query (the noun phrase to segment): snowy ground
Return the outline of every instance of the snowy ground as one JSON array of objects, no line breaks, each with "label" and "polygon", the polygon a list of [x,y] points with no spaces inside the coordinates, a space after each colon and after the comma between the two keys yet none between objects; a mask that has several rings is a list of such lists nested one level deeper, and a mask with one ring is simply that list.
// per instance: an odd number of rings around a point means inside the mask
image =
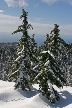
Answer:
[{"label": "snowy ground", "polygon": [[13,82],[9,82],[1,81],[0,79],[0,108],[72,108],[72,87],[65,87],[62,89],[61,90],[55,87],[59,92],[61,97],[60,101],[56,102],[56,104],[52,104],[48,102],[46,98],[41,95],[41,94],[37,92],[38,85],[34,85],[34,87],[33,91],[29,92],[31,91],[23,91],[19,89],[18,90],[14,90],[14,84]]}]

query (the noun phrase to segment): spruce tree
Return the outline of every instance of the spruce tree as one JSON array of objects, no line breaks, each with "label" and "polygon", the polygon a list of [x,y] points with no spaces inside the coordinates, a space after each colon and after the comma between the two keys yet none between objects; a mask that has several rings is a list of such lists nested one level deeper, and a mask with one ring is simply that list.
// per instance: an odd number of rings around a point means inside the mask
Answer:
[{"label": "spruce tree", "polygon": [[49,33],[51,34],[50,37],[48,33],[46,36],[46,40],[43,42],[42,47],[43,50],[50,50],[50,52],[52,52],[56,60],[58,60],[61,55],[61,54],[65,54],[62,52],[62,46],[64,50],[65,47],[66,48],[67,45],[65,41],[60,37],[59,36],[59,31],[60,33],[59,26],[60,25],[54,24],[54,29]]},{"label": "spruce tree", "polygon": [[36,80],[38,84],[39,82],[39,86],[40,92],[42,92],[43,95],[46,96],[46,97],[50,102],[55,103],[57,99],[58,101],[60,97],[59,96],[58,92],[54,89],[53,85],[56,85],[58,88],[63,87],[64,83],[66,83],[66,79],[64,78],[64,74],[60,67],[59,62],[58,63],[57,58],[60,51],[61,54],[61,50],[59,49],[60,41],[58,45],[58,39],[60,39],[63,44],[64,41],[58,37],[59,33],[58,34],[59,30],[57,29],[58,27],[59,26],[55,25],[55,29],[52,31],[54,32],[52,36],[50,38],[48,34],[46,36],[46,42],[45,40],[42,46],[42,49],[39,56],[39,65],[36,65],[38,66],[34,69],[39,72],[38,73],[38,74],[33,81],[35,82]]},{"label": "spruce tree", "polygon": [[[69,48],[70,49],[68,44],[60,37],[59,38],[59,33],[60,29],[59,31],[59,25],[55,24],[54,27],[55,28],[51,31],[50,35],[51,33],[50,40],[51,44],[52,48],[51,46],[51,51],[54,55],[54,56],[58,62],[61,69],[64,73],[64,77],[66,78],[66,85],[69,85],[70,77],[69,69],[67,69],[71,67],[69,65],[70,61],[69,63],[70,59],[70,55],[69,57],[70,52]],[[54,48],[53,49],[53,47],[54,47]]]},{"label": "spruce tree", "polygon": [[51,33],[50,37],[47,33],[46,38],[46,39],[42,45],[42,49],[44,50],[48,50],[52,53],[53,53],[54,56],[58,63],[60,68],[62,69],[60,70],[64,72],[64,77],[66,77],[67,69],[66,70],[67,67],[66,62],[68,61],[67,58],[67,53],[66,53],[68,48],[68,44],[59,36],[60,29],[59,31],[59,25],[55,24],[54,23],[54,28],[51,32],[50,35]]},{"label": "spruce tree", "polygon": [[66,47],[67,44],[66,43],[59,35],[60,30],[59,29],[59,25],[55,24],[54,23],[54,28],[51,32],[50,35],[51,33],[50,40],[50,45],[51,43],[50,51],[55,55],[53,56],[57,59],[56,60],[59,58],[60,54],[62,54],[61,46]]},{"label": "spruce tree", "polygon": [[20,19],[22,19],[22,23],[19,27],[18,25],[18,29],[11,34],[14,34],[20,32],[22,33],[22,37],[21,37],[17,46],[17,53],[14,57],[15,59],[14,63],[12,67],[13,67],[13,69],[10,73],[8,79],[8,80],[13,81],[15,81],[15,88],[19,88],[19,87],[23,89],[21,90],[31,90],[31,86],[30,82],[31,78],[33,78],[35,75],[35,71],[32,70],[31,65],[31,61],[30,61],[32,57],[32,53],[30,47],[30,41],[31,39],[29,35],[28,34],[28,29],[33,29],[31,24],[28,24],[27,18],[28,14],[28,12],[26,12],[23,8],[22,10],[22,16],[21,14]]},{"label": "spruce tree", "polygon": [[38,74],[33,81],[39,83],[39,87],[40,93],[41,91],[43,95],[46,96],[46,97],[50,102],[55,103],[57,99],[58,101],[59,99],[60,98],[58,93],[57,92],[53,87],[53,85],[55,85],[60,88],[61,87],[63,87],[63,83],[65,83],[66,82],[64,78],[63,77],[63,72],[61,72],[61,71],[58,64],[56,60],[50,52],[51,51],[44,51],[40,53],[39,61],[40,59],[39,64],[35,69],[38,71]]}]

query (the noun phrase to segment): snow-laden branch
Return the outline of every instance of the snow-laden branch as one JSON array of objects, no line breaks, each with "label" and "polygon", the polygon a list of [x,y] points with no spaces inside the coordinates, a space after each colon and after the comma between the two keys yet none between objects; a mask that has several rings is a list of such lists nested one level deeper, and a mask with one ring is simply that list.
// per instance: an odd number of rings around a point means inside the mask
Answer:
[{"label": "snow-laden branch", "polygon": [[44,66],[48,66],[50,62],[49,59],[44,65]]},{"label": "snow-laden branch", "polygon": [[17,70],[10,75],[8,76],[10,77],[16,73],[19,72],[19,69]]},{"label": "snow-laden branch", "polygon": [[34,81],[44,72],[41,71],[34,79],[33,81]]},{"label": "snow-laden branch", "polygon": [[54,55],[48,50],[49,51],[42,51],[42,53],[49,53],[54,59]]},{"label": "snow-laden branch", "polygon": [[17,53],[19,54],[17,55],[19,55],[20,53],[21,55],[24,50],[24,44],[23,47],[21,51]]},{"label": "snow-laden branch", "polygon": [[16,62],[20,60],[21,58],[21,56],[20,56],[14,61]]}]

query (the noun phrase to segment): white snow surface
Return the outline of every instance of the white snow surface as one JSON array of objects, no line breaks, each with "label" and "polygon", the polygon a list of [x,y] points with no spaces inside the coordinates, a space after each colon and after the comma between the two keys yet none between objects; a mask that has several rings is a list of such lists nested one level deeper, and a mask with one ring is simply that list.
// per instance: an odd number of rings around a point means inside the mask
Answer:
[{"label": "white snow surface", "polygon": [[59,89],[55,86],[53,87],[57,90],[59,90],[58,91],[60,95],[60,100],[58,101],[54,104],[48,102],[46,98],[41,95],[42,94],[37,92],[38,86],[38,84],[35,84],[33,87],[32,91],[23,91],[20,89],[14,90],[14,84],[16,83],[12,82],[7,82],[0,80],[0,108],[72,108],[72,87],[68,87],[70,86],[66,87],[65,88],[65,85],[63,89]]}]

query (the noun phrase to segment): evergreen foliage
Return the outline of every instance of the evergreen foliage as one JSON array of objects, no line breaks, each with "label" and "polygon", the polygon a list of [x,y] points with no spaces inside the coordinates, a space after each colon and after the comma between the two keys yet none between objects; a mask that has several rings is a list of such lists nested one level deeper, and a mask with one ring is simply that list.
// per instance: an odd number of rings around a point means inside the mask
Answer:
[{"label": "evergreen foliage", "polygon": [[46,37],[46,41],[44,43],[44,47],[45,45],[44,49],[49,50],[53,53],[54,57],[57,59],[60,53],[61,54],[62,53],[61,49],[61,45],[62,46],[66,47],[67,44],[66,43],[60,36],[59,38],[59,34],[60,30],[59,29],[58,30],[59,26],[60,25],[54,24],[54,28],[51,32],[50,34],[52,35],[50,37],[47,33]]},{"label": "evergreen foliage", "polygon": [[68,61],[67,57],[67,53],[68,45],[60,36],[59,38],[59,33],[60,29],[59,31],[59,25],[55,24],[54,25],[54,29],[52,30],[50,34],[52,35],[50,37],[47,33],[46,38],[46,39],[42,45],[42,50],[49,50],[54,56],[54,57],[58,63],[61,70],[62,71],[64,72],[64,77],[67,78],[66,74],[67,76],[67,68],[66,70],[67,66],[68,65],[66,65]]},{"label": "evergreen foliage", "polygon": [[37,43],[36,43],[34,38],[35,34],[33,34],[31,38],[30,49],[32,56],[31,60],[31,64],[32,68],[38,63],[38,58],[37,60],[38,54],[38,48]]},{"label": "evergreen foliage", "polygon": [[51,55],[49,51],[43,51],[40,55],[39,61],[39,65],[35,68],[39,73],[38,74],[33,81],[39,83],[39,88],[41,93],[42,91],[43,96],[44,94],[50,102],[57,102],[55,101],[60,99],[58,98],[60,98],[58,92],[57,94],[57,90],[55,93],[55,90],[52,85],[54,85],[54,83],[57,87],[61,88],[59,87],[63,87],[63,83],[65,83],[65,79],[63,77],[63,71],[62,73],[57,62],[53,56]]},{"label": "evergreen foliage", "polygon": [[[50,37],[47,33],[46,38],[46,39],[42,45],[38,48],[34,38],[34,34],[32,35],[32,39],[28,34],[28,29],[33,29],[32,25],[30,23],[29,25],[27,19],[28,13],[23,8],[22,10],[22,16],[21,14],[20,19],[22,19],[22,23],[19,27],[18,25],[18,29],[11,34],[14,34],[20,32],[22,33],[22,37],[21,37],[17,46],[17,54],[14,56],[15,60],[13,65],[12,66],[13,69],[11,71],[8,78],[9,81],[15,81],[15,88],[22,88],[22,90],[31,90],[31,87],[33,83],[38,83],[39,85],[39,90],[42,94],[42,95],[46,96],[46,97],[50,102],[54,103],[60,99],[58,92],[54,89],[53,85],[55,85],[59,88],[63,87],[64,84],[66,84],[66,72],[69,71],[70,74],[70,70],[68,70],[69,69],[71,69],[70,58],[72,56],[69,50],[68,57],[66,52],[68,47],[68,46],[65,41],[61,38],[59,36],[59,32],[60,30],[58,29],[59,25],[55,24],[54,25],[54,29],[50,32],[51,36]],[[68,64],[67,62],[67,65],[64,65],[65,61],[66,63],[68,59],[69,61],[69,68],[65,71],[65,66],[67,66]],[[71,46],[69,46],[69,48],[70,50]],[[64,77],[65,75],[65,79]]]},{"label": "evergreen foliage", "polygon": [[72,86],[72,44],[68,44],[68,46],[66,50],[66,55],[67,53],[66,59],[67,57],[65,64],[66,68],[65,66],[66,75],[65,73],[66,77],[66,85],[71,86]]},{"label": "evergreen foliage", "polygon": [[60,98],[58,93],[55,90],[52,85],[54,84],[58,87],[61,88],[59,87],[63,87],[64,83],[66,83],[66,81],[64,77],[64,74],[60,67],[59,62],[58,64],[57,57],[59,56],[58,53],[59,55],[59,51],[61,55],[61,50],[59,49],[61,42],[65,44],[65,43],[62,39],[58,37],[59,33],[58,27],[55,23],[55,27],[54,30],[51,31],[52,35],[52,36],[49,37],[48,33],[46,36],[46,41],[44,41],[43,45],[40,47],[42,48],[41,52],[39,56],[39,64],[35,69],[39,72],[38,74],[33,81],[35,82],[36,80],[38,84],[39,83],[40,92],[42,92],[42,94],[46,96],[49,101],[55,103],[57,99],[58,101],[59,99]]},{"label": "evergreen foliage", "polygon": [[17,54],[15,56],[15,60],[13,66],[13,70],[10,72],[8,80],[9,79],[11,81],[15,81],[15,88],[19,88],[20,87],[24,90],[29,90],[31,89],[31,85],[30,83],[31,77],[32,79],[35,75],[36,74],[31,67],[31,63],[32,53],[30,47],[31,41],[30,43],[31,39],[30,36],[28,34],[28,29],[33,29],[32,25],[30,23],[29,25],[27,20],[28,12],[26,12],[23,8],[22,11],[22,16],[21,14],[20,19],[24,19],[22,21],[22,25],[18,26],[18,29],[11,34],[14,34],[20,32],[22,32],[22,36],[19,41],[18,46]]}]

